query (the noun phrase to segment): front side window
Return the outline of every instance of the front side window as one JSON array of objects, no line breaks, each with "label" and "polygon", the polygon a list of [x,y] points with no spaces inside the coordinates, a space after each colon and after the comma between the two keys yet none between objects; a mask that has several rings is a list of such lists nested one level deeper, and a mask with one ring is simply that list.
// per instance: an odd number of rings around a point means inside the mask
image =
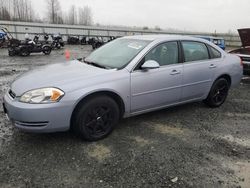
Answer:
[{"label": "front side window", "polygon": [[205,60],[209,59],[209,56],[207,48],[205,44],[200,42],[190,41],[183,41],[182,43],[184,54],[184,58],[185,62],[186,62],[194,61]]},{"label": "front side window", "polygon": [[178,46],[177,42],[167,42],[162,44],[161,44],[154,48],[145,56],[144,61],[150,60],[154,60],[160,64],[160,66],[168,65],[173,64],[179,63],[178,62]]}]

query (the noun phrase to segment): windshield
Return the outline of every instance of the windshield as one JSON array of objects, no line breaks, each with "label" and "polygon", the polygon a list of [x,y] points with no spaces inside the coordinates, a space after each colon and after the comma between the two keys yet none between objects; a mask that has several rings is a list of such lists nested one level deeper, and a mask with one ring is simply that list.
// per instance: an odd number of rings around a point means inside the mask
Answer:
[{"label": "windshield", "polygon": [[121,38],[123,39],[117,39],[111,42],[107,43],[107,44],[91,53],[91,54],[84,60],[88,62],[93,62],[102,66],[110,68],[115,68],[120,69],[127,65],[144,47],[152,41],[150,41],[145,40],[127,39]]}]

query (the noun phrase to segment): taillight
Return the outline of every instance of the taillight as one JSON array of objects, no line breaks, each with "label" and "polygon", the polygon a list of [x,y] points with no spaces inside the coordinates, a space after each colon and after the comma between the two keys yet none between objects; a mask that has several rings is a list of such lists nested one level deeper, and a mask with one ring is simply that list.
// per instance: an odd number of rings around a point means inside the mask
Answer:
[{"label": "taillight", "polygon": [[240,65],[243,66],[243,61],[241,57],[240,60]]},{"label": "taillight", "polygon": [[238,54],[238,56],[240,59],[240,65],[243,66],[243,61],[242,56],[241,58]]}]

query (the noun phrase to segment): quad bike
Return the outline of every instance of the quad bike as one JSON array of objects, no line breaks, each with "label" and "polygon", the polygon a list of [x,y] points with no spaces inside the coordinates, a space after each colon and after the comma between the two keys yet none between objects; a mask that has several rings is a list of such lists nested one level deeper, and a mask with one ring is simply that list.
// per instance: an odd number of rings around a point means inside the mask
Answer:
[{"label": "quad bike", "polygon": [[22,41],[15,39],[14,41],[13,39],[11,40],[10,41],[8,50],[9,56],[21,55],[22,56],[29,56],[31,52],[32,53],[38,53],[42,52],[46,55],[48,55],[50,54],[52,49],[50,45],[41,43],[39,41],[39,36],[37,35],[36,34],[33,40],[28,40]]}]

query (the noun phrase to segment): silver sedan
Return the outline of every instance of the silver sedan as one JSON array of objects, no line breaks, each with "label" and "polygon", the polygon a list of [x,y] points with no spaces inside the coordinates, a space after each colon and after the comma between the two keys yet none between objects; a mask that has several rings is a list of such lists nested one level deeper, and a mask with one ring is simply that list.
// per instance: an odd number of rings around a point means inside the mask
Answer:
[{"label": "silver sedan", "polygon": [[4,111],[16,127],[25,131],[36,132],[46,132],[65,131],[71,128],[84,139],[92,141],[100,139],[110,134],[120,119],[168,107],[195,101],[204,101],[209,107],[218,107],[224,103],[228,94],[229,88],[238,85],[242,77],[242,66],[240,58],[235,55],[228,54],[213,44],[205,40],[186,36],[154,35],[146,36],[130,36],[117,39],[92,52],[88,57],[68,62],[46,66],[24,74],[13,82],[4,97]]}]

